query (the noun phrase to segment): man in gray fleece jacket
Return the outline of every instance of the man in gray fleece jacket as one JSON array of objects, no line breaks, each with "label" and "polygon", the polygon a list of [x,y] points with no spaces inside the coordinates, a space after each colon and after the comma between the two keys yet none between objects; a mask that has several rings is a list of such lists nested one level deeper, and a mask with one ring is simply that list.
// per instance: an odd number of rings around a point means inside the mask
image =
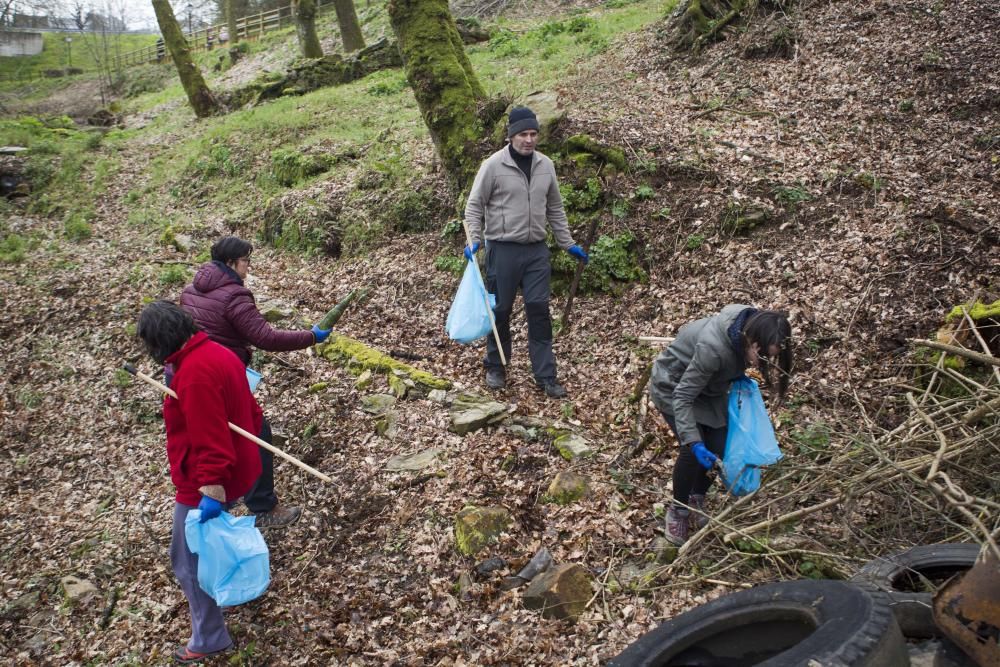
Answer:
[{"label": "man in gray fleece jacket", "polygon": [[[465,248],[465,256],[471,259],[486,239],[487,290],[496,295],[495,322],[506,360],[511,354],[510,317],[518,288],[522,290],[528,326],[529,352],[534,378],[538,388],[551,398],[564,398],[567,391],[557,382],[556,365],[552,347],[552,326],[549,308],[551,267],[546,239],[547,227],[551,226],[557,244],[585,263],[590,259],[571,237],[552,160],[536,150],[539,126],[536,115],[525,106],[511,110],[508,123],[508,144],[483,162],[474,181],[465,210],[465,217],[472,245]],[[491,389],[503,389],[506,385],[506,376],[495,337],[487,337],[486,382]]]}]

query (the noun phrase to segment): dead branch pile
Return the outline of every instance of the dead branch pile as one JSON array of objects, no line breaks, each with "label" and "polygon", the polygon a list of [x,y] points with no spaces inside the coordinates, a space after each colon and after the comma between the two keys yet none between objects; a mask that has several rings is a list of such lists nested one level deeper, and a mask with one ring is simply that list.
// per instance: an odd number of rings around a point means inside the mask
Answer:
[{"label": "dead branch pile", "polygon": [[[917,387],[899,382],[893,387],[896,405],[903,416],[894,427],[878,426],[859,398],[858,406],[865,422],[854,434],[836,434],[827,450],[818,454],[786,448],[786,459],[768,471],[759,491],[741,498],[726,497],[711,513],[711,524],[691,537],[666,571],[681,580],[694,564],[714,564],[696,575],[709,582],[741,575],[777,570],[787,577],[842,577],[855,571],[857,562],[873,556],[872,550],[948,541],[978,542],[1000,556],[1000,363],[974,325],[972,329],[983,352],[928,341],[910,340],[915,355],[932,359],[916,366]],[[940,350],[936,358],[921,351],[929,349]]]}]

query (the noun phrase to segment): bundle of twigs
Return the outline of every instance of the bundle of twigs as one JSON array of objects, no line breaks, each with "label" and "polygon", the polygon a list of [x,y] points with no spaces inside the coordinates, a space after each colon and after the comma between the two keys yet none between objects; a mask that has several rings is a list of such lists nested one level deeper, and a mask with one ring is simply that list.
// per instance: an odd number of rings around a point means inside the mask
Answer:
[{"label": "bundle of twigs", "polygon": [[[726,570],[749,564],[772,566],[790,576],[802,576],[802,562],[823,563],[825,574],[848,576],[865,557],[921,543],[958,540],[982,543],[1000,559],[1000,363],[969,319],[980,351],[926,340],[909,340],[912,348],[930,348],[941,353],[932,364],[923,364],[920,388],[899,380],[892,389],[902,419],[892,427],[880,426],[869,418],[860,398],[856,407],[863,423],[856,432],[839,434],[832,448],[817,459],[786,449],[787,458],[768,472],[759,491],[740,498],[727,497],[710,515],[710,524],[689,539],[667,571],[681,579],[693,563],[716,563],[699,576],[714,581]],[[952,361],[957,357],[967,364],[964,368]]]}]

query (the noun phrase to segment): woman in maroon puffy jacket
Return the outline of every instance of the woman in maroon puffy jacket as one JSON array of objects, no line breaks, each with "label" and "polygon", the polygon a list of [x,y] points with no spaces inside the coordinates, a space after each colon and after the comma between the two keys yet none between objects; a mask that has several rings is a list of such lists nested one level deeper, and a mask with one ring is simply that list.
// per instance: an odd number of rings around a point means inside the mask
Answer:
[{"label": "woman in maroon puffy jacket", "polygon": [[[268,351],[285,351],[303,349],[326,339],[330,332],[314,325],[312,330],[275,330],[264,318],[257,308],[254,296],[245,286],[253,245],[242,239],[229,235],[217,241],[211,248],[212,261],[200,267],[192,283],[184,289],[180,299],[181,306],[189,312],[200,329],[216,342],[232,350],[245,365],[249,365],[253,347]],[[257,526],[262,528],[286,526],[296,521],[301,513],[301,508],[279,505],[274,489],[273,456],[269,451],[259,448],[263,471],[254,488],[244,498],[245,504],[257,517]],[[265,418],[259,437],[266,442],[272,443],[271,427]]]}]

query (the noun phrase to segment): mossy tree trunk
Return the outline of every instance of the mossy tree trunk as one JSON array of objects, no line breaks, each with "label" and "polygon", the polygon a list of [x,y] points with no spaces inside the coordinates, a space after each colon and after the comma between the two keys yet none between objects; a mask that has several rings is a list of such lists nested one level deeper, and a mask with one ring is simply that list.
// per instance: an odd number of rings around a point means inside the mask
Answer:
[{"label": "mossy tree trunk", "polygon": [[429,129],[439,157],[458,192],[463,192],[471,185],[482,157],[480,146],[486,132],[478,112],[486,97],[485,92],[474,72],[446,0],[391,0],[388,7],[392,27],[398,39],[400,52],[409,84],[413,90],[424,121]]},{"label": "mossy tree trunk", "polygon": [[673,40],[675,46],[680,49],[699,49],[704,45],[719,38],[721,31],[740,16],[742,12],[754,9],[759,4],[759,0],[687,0],[678,6],[674,13]]},{"label": "mossy tree trunk", "polygon": [[333,0],[345,53],[351,53],[365,47],[365,42],[361,30],[353,0]]},{"label": "mossy tree trunk", "polygon": [[297,35],[302,56],[306,58],[319,58],[324,56],[315,27],[315,20],[317,12],[315,0],[293,0],[292,4],[295,16]]},{"label": "mossy tree trunk", "polygon": [[227,29],[230,49],[239,42],[236,12],[234,6],[234,0],[225,0],[224,7],[227,24]]},{"label": "mossy tree trunk", "polygon": [[190,49],[173,12],[168,0],[151,0],[164,42],[178,71],[180,80],[188,98],[189,102],[197,117],[207,117],[218,111],[219,106],[207,85],[200,71],[191,58]]}]

